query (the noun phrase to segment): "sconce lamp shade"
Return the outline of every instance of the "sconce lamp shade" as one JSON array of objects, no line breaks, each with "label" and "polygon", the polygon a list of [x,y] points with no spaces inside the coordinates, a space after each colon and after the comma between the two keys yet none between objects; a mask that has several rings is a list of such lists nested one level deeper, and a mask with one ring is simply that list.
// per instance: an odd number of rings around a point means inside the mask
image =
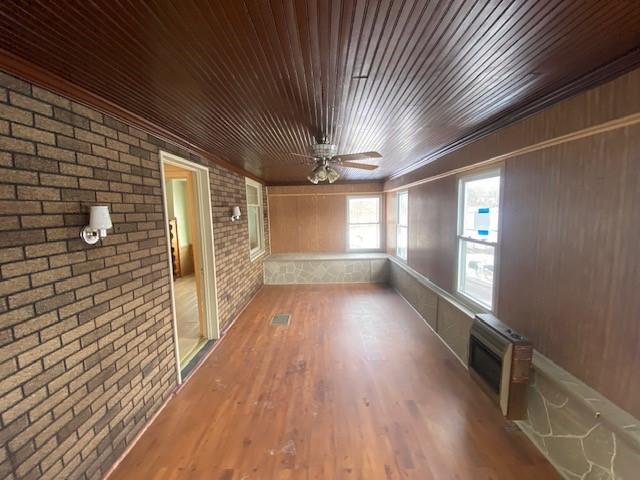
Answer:
[{"label": "sconce lamp shade", "polygon": [[90,206],[90,214],[89,225],[87,225],[80,231],[80,238],[86,243],[90,245],[94,245],[101,239],[105,238],[107,235],[107,230],[113,227],[109,211],[108,206]]},{"label": "sconce lamp shade", "polygon": [[231,221],[234,222],[239,220],[241,216],[240,206],[234,206],[232,209]]},{"label": "sconce lamp shade", "polygon": [[89,225],[92,230],[106,230],[112,228],[112,224],[109,211],[107,206],[92,206],[90,210],[90,221]]}]

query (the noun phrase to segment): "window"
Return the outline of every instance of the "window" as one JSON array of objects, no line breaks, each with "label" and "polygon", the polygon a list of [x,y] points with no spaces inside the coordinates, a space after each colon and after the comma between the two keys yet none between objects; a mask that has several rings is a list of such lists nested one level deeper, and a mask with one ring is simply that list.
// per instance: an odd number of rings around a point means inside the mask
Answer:
[{"label": "window", "polygon": [[262,189],[262,185],[259,183],[247,178],[246,181],[246,191],[247,211],[250,254],[252,260],[264,253],[265,246],[264,239],[264,231]]},{"label": "window", "polygon": [[407,260],[408,236],[408,192],[397,192],[397,214],[396,247],[396,255],[402,259]]},{"label": "window", "polygon": [[380,225],[380,208],[381,200],[380,196],[352,196],[347,199],[348,205],[347,219],[348,223],[348,249],[353,250],[374,250],[380,248],[380,240],[381,236]]},{"label": "window", "polygon": [[498,242],[499,215],[501,174],[500,170],[494,170],[462,178],[459,183],[458,234],[458,264],[457,291],[464,296],[489,309],[493,309],[494,291],[494,281]]}]

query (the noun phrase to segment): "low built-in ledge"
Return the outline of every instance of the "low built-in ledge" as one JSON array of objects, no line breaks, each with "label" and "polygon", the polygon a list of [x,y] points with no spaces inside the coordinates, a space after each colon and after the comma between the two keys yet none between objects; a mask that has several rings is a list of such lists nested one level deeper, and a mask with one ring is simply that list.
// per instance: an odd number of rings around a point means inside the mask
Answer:
[{"label": "low built-in ledge", "polygon": [[534,352],[533,373],[529,387],[528,402],[528,419],[517,424],[547,457],[566,479],[608,479],[612,480],[635,479],[640,471],[640,422],[600,394],[538,352]]},{"label": "low built-in ledge", "polygon": [[264,260],[267,262],[298,261],[340,260],[349,260],[372,259],[386,259],[390,257],[385,253],[378,252],[364,253],[351,253],[337,252],[335,253],[288,253],[272,254]]},{"label": "low built-in ledge", "polygon": [[[553,464],[564,478],[575,480],[625,480],[638,478],[640,467],[640,422],[600,394],[538,352],[534,352],[532,379],[529,387],[527,420],[517,422],[520,427]],[[418,312],[463,363],[467,364],[469,331],[474,313],[454,297],[399,260],[390,257],[389,282]]]},{"label": "low built-in ledge", "polygon": [[387,254],[374,252],[376,253],[298,253],[272,254],[264,261],[264,284],[316,284],[339,283],[386,283],[388,274]]}]

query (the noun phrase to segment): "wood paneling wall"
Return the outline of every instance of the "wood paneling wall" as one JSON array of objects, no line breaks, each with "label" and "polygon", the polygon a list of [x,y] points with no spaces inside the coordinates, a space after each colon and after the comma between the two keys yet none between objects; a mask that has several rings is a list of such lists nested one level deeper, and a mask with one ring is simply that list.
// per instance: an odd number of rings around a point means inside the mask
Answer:
[{"label": "wood paneling wall", "polygon": [[[640,273],[637,250],[640,243],[640,87],[640,69],[614,81],[565,101],[463,148],[403,179],[413,185],[409,189],[409,265],[449,292],[453,292],[456,242],[456,175],[446,173],[492,159],[503,161],[505,180],[497,310],[499,317],[532,339],[538,350],[634,415],[640,418],[640,384],[637,380],[640,369]],[[402,181],[393,180],[385,184],[388,202],[403,185]]]},{"label": "wood paneling wall", "polygon": [[568,370],[576,374],[640,417],[640,296],[640,258],[638,254],[640,243],[640,125],[635,125],[510,160],[506,163],[498,313],[501,318],[531,338],[538,349]]},{"label": "wood paneling wall", "polygon": [[457,195],[455,177],[451,176],[436,181],[420,185],[411,189],[409,196],[409,231],[407,260],[412,267],[429,278],[437,285],[444,289],[451,291],[453,284],[453,277],[455,260]]},{"label": "wood paneling wall", "polygon": [[[435,284],[449,292],[453,292],[456,242],[457,184],[455,176],[448,176],[437,180],[409,188],[409,226],[407,263],[418,272],[426,276]],[[387,241],[387,254],[396,255],[397,199],[396,192],[387,192],[385,196],[387,208],[386,235]]]},{"label": "wood paneling wall", "polygon": [[346,232],[346,197],[351,194],[368,193],[381,193],[382,183],[355,183],[353,184],[289,186],[268,187],[268,194],[272,253],[325,252],[345,252],[347,243]]}]

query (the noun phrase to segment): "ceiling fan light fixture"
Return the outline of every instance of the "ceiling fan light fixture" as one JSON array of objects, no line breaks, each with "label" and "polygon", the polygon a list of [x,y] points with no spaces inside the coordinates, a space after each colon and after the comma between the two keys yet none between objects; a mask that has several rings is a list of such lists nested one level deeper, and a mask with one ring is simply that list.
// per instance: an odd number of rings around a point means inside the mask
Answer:
[{"label": "ceiling fan light fixture", "polygon": [[341,177],[341,173],[333,166],[371,171],[377,169],[378,165],[372,164],[358,163],[358,161],[383,157],[378,151],[370,151],[337,155],[337,145],[329,143],[325,135],[316,143],[310,146],[310,151],[311,155],[303,155],[296,153],[291,153],[291,155],[304,157],[308,159],[310,158],[314,160],[314,166],[312,172],[307,178],[311,183],[316,184],[320,182],[328,181],[328,183],[334,183]]},{"label": "ceiling fan light fixture", "polygon": [[325,143],[319,143],[312,145],[312,152],[314,157],[321,158],[325,158],[327,159],[332,157],[336,154],[337,150],[337,146],[333,144]]},{"label": "ceiling fan light fixture", "polygon": [[340,178],[340,174],[333,168],[332,167],[328,167],[326,168],[327,174],[327,179],[330,184],[334,183],[334,182]]},{"label": "ceiling fan light fixture", "polygon": [[324,165],[318,165],[313,171],[313,176],[318,179],[317,180],[322,182],[327,180],[327,167]]}]

